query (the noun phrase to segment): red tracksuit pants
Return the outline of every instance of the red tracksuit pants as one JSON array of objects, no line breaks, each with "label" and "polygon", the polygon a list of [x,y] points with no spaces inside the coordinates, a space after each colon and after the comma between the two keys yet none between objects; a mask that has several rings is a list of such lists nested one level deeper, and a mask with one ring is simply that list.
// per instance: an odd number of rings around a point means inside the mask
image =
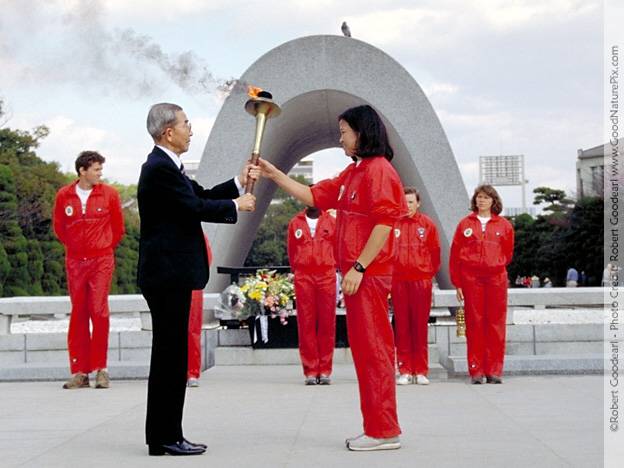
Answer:
[{"label": "red tracksuit pants", "polygon": [[417,374],[428,375],[428,322],[431,308],[432,292],[432,285],[431,280],[422,280],[394,281],[392,289],[392,299],[394,310],[395,336],[398,366],[400,374],[419,375]]},{"label": "red tracksuit pants", "polygon": [[201,373],[201,334],[203,318],[203,290],[193,290],[192,295],[190,308],[189,323],[188,350],[188,360],[187,379],[192,378],[199,378]]},{"label": "red tracksuit pants", "polygon": [[469,273],[463,273],[462,282],[462,289],[464,294],[468,368],[470,376],[502,376],[505,350],[507,299],[507,273],[503,272],[495,275],[476,275]]},{"label": "red tracksuit pants", "polygon": [[297,320],[299,349],[304,375],[314,377],[321,375],[329,376],[332,372],[333,353],[335,345],[336,321],[336,272],[332,270],[326,273],[307,273],[298,271],[295,275],[294,280],[297,310]]},{"label": "red tracksuit pants", "polygon": [[364,433],[372,438],[388,438],[398,436],[401,432],[398,422],[396,400],[394,339],[391,325],[388,316],[388,295],[391,289],[391,276],[369,276],[365,274],[355,295],[344,295],[347,312],[347,332],[358,381]]},{"label": "red tracksuit pants", "polygon": [[[107,367],[107,359],[109,328],[109,312],[108,299],[114,268],[114,255],[84,259],[66,258],[67,283],[72,306],[67,339],[70,365],[71,373],[87,373]],[[92,329],[90,332],[90,322]]]}]

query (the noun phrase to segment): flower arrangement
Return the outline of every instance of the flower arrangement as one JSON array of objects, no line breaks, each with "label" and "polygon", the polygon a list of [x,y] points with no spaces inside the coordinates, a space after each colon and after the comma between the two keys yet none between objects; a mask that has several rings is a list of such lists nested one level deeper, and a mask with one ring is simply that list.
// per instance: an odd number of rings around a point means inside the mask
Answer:
[{"label": "flower arrangement", "polygon": [[250,316],[259,315],[265,315],[269,314],[272,318],[279,316],[281,324],[286,326],[288,316],[292,313],[294,296],[293,274],[278,274],[275,270],[259,269],[254,276],[247,277],[240,288],[246,299],[244,307]]}]

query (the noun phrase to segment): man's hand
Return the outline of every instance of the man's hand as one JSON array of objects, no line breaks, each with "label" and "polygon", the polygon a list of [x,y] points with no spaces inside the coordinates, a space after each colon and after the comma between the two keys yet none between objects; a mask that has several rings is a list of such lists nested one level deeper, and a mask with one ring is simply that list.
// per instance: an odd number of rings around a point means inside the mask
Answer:
[{"label": "man's hand", "polygon": [[459,302],[463,304],[464,300],[464,296],[463,293],[462,288],[457,288],[456,292],[456,296]]},{"label": "man's hand", "polygon": [[363,273],[358,272],[353,268],[351,268],[344,277],[341,284],[342,290],[345,295],[354,295],[358,290],[360,285],[363,278]]},{"label": "man's hand", "polygon": [[239,176],[239,180],[242,186],[246,185],[248,178],[256,180],[260,177],[261,171],[259,167],[253,164],[248,161],[243,168]]},{"label": "man's hand", "polygon": [[236,199],[235,200],[238,206],[238,211],[248,211],[250,212],[255,210],[255,206],[256,198],[254,195],[249,193],[250,194],[245,194]]}]

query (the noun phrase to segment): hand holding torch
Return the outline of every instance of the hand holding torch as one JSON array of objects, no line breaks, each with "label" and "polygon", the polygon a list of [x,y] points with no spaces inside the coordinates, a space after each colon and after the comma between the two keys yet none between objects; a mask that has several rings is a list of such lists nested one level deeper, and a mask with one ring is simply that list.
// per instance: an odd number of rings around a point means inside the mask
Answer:
[{"label": "hand holding torch", "polygon": [[[281,109],[272,99],[272,94],[260,88],[249,86],[248,94],[250,98],[245,105],[245,110],[250,114],[256,117],[256,127],[254,144],[251,156],[251,163],[258,166],[258,160],[260,156],[260,150],[267,119],[276,117],[281,113]],[[256,181],[248,177],[245,186],[245,193],[252,193]]]}]

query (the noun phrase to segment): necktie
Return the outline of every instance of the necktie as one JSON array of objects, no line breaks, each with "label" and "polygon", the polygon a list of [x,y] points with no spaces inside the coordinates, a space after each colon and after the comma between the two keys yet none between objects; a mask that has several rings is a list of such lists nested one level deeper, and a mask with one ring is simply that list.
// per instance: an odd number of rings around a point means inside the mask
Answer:
[{"label": "necktie", "polygon": [[181,163],[180,170],[182,173],[183,174],[185,175],[185,171],[183,163],[182,165]]}]

